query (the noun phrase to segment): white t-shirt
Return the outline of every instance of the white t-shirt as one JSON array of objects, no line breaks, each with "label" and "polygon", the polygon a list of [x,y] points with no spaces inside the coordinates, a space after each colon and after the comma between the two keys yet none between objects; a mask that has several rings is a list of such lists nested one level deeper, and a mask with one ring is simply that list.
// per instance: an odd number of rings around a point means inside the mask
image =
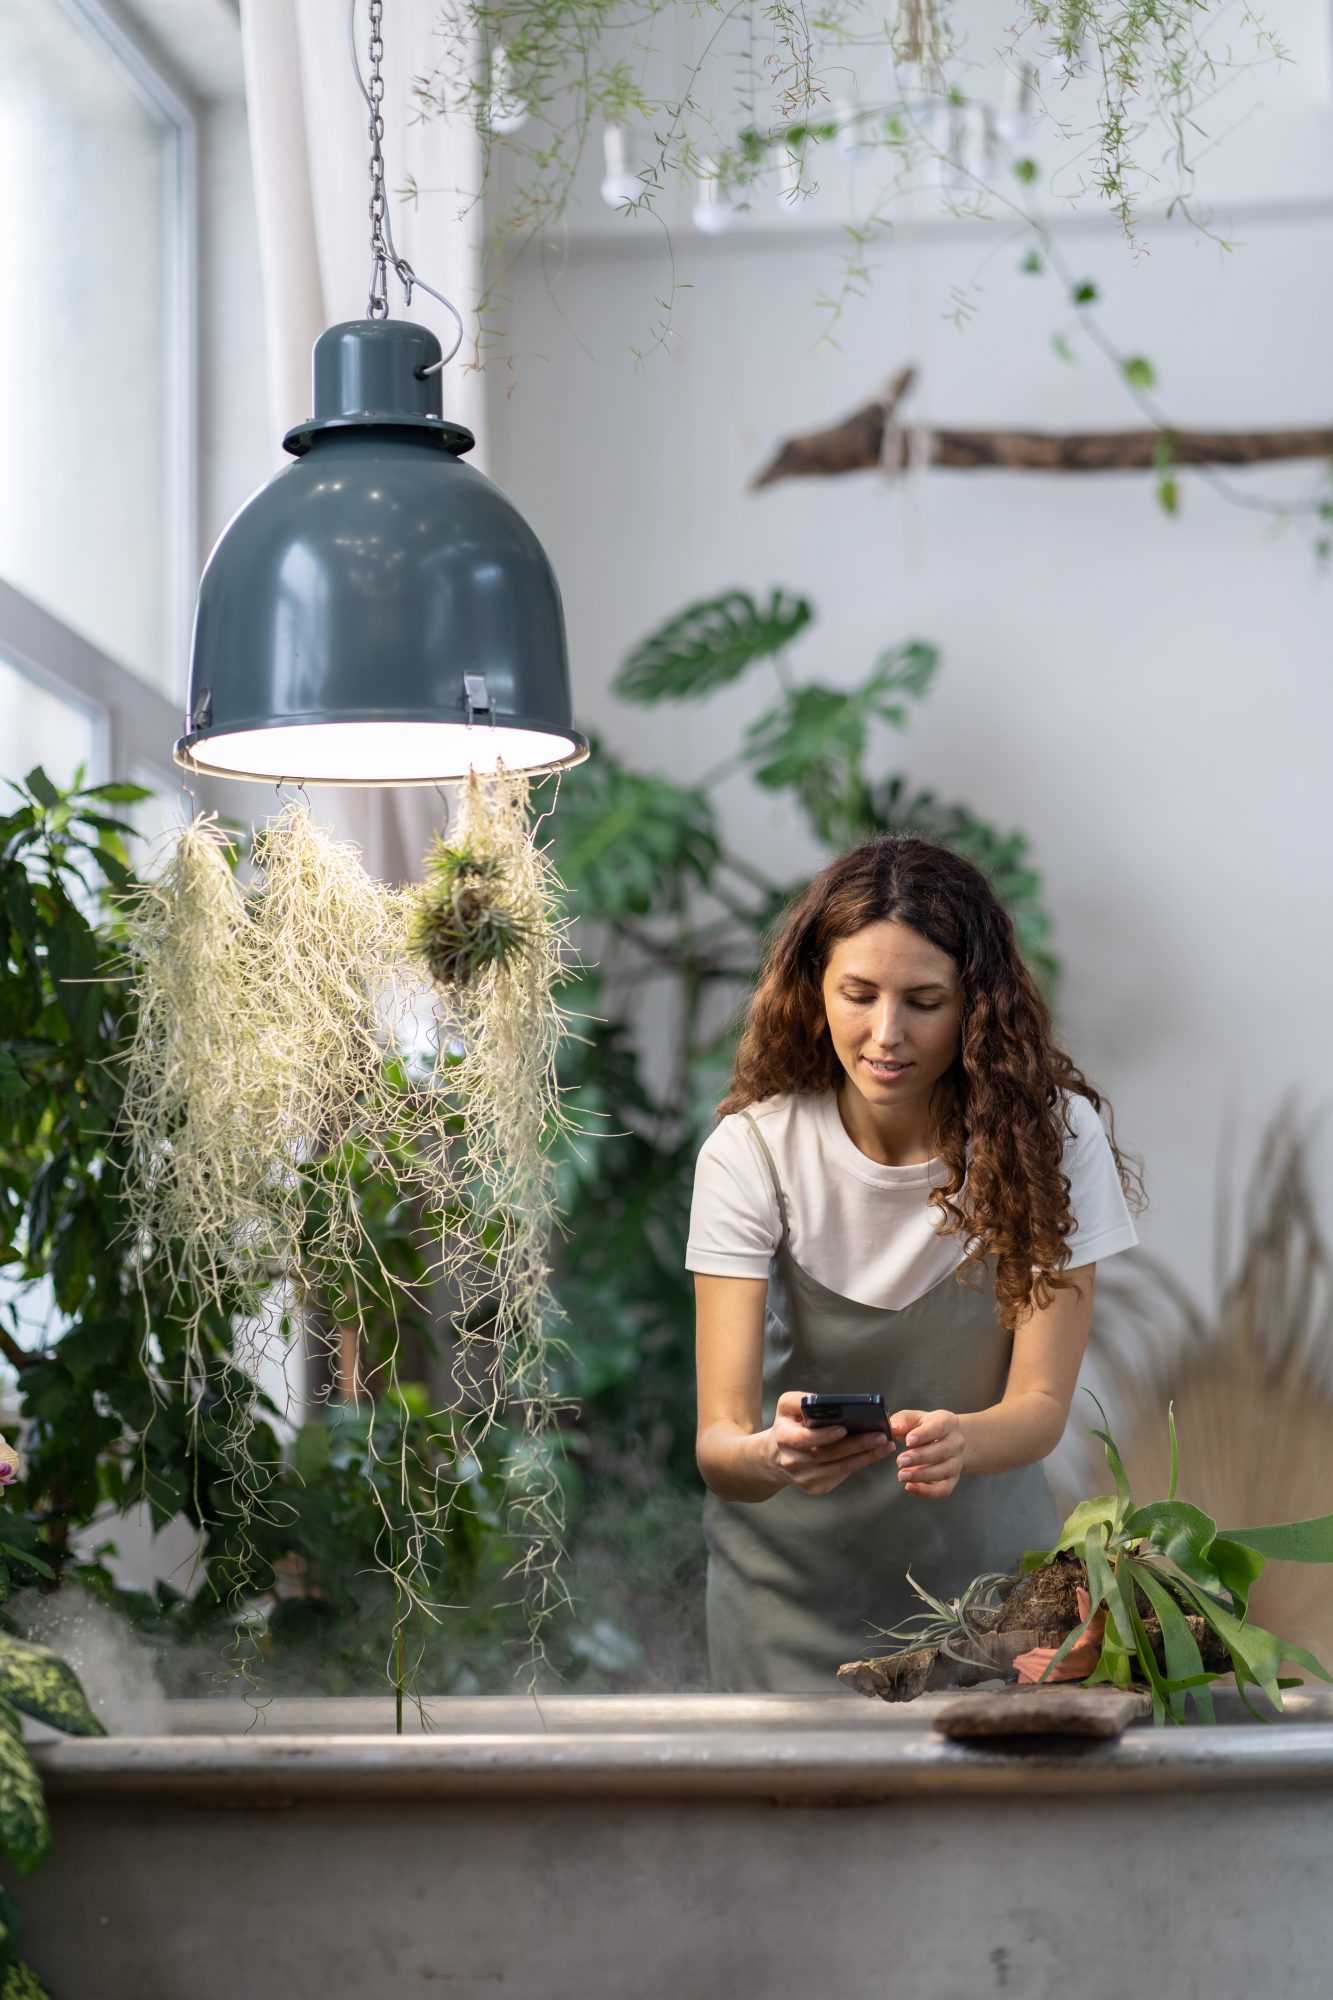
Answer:
[{"label": "white t-shirt", "polygon": [[[940,1212],[929,1206],[929,1192],[948,1178],[940,1160],[904,1166],[881,1165],[860,1152],[842,1124],[834,1091],[816,1094],[776,1096],[748,1108],[773,1157],[788,1210],[791,1252],[799,1264],[824,1286],[860,1303],[902,1310],[947,1275],[966,1256],[963,1236],[942,1234]],[[742,1113],[722,1119],[701,1149],[696,1168],[686,1266],[692,1273],[765,1279],[781,1234],[780,1214],[768,1166]],[[1067,1098],[1073,1133],[1065,1142],[1064,1171],[1071,1182],[1070,1207],[1076,1220],[1069,1268],[1083,1267],[1136,1244],[1137,1238],[1105,1131],[1089,1100],[1074,1093]]]}]

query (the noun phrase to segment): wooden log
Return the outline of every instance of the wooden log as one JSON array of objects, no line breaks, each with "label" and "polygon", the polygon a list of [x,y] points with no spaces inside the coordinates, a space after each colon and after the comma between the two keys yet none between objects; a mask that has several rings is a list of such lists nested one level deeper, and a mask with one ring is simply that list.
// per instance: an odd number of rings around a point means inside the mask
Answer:
[{"label": "wooden log", "polygon": [[1012,1677],[1015,1657],[1036,1645],[1059,1645],[1064,1633],[1030,1630],[988,1634],[978,1642],[976,1662],[964,1662],[932,1646],[845,1664],[838,1669],[838,1679],[865,1695],[889,1701],[910,1701],[925,1693],[972,1686],[984,1680]]},{"label": "wooden log", "polygon": [[1317,426],[1242,431],[1150,428],[1062,433],[1002,428],[898,427],[897,407],[914,383],[914,370],[903,370],[884,395],[829,429],[789,438],[752,482],[753,491],[791,477],[826,477],[876,467],[895,475],[916,464],[945,469],[986,469],[1070,473],[1156,470],[1165,452],[1173,466],[1230,466],[1333,457],[1333,427]]}]

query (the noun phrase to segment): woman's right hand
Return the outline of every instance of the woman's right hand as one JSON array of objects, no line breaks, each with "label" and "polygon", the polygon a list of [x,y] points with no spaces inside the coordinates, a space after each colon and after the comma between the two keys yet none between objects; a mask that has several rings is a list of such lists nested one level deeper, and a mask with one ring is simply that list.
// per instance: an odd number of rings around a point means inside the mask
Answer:
[{"label": "woman's right hand", "polygon": [[787,1391],[778,1398],[774,1422],[766,1434],[768,1464],[783,1481],[814,1497],[829,1493],[857,1471],[891,1456],[891,1441],[882,1434],[849,1434],[840,1426],[806,1426],[801,1416],[802,1391]]}]

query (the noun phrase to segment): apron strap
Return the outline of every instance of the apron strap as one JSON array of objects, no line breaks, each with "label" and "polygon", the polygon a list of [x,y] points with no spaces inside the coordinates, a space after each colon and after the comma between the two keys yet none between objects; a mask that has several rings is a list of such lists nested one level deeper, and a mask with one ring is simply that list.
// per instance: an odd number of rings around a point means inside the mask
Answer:
[{"label": "apron strap", "polygon": [[787,1244],[789,1236],[789,1227],[786,1200],[773,1156],[756,1122],[747,1109],[740,1114],[749,1127],[766,1163],[776,1198],[782,1228],[782,1243]]}]

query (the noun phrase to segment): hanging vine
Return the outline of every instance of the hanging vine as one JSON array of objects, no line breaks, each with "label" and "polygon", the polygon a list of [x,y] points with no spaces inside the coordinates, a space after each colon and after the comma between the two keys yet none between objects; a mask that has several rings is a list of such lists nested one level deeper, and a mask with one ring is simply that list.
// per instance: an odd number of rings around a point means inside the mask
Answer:
[{"label": "hanging vine", "polygon": [[[498,1423],[517,1428],[506,1476],[535,1667],[545,1615],[561,1597],[559,1487],[546,1436],[554,1413],[548,1247],[556,1216],[549,1144],[561,1121],[554,1077],[565,930],[552,867],[529,829],[527,782],[504,776],[465,783],[452,844],[439,843],[421,889],[407,896],[369,878],[357,853],[291,804],[254,836],[252,882],[241,886],[216,823],[201,818],[182,830],[162,872],[137,889],[127,917],[127,970],[138,1004],[124,1092],[131,1224],[143,1258],[165,1257],[189,1327],[180,1389],[201,1421],[207,1327],[229,1315],[234,1355],[206,1420],[225,1435],[235,1526],[237,1592],[244,1592],[252,1524],[263,1515],[275,1471],[255,1448],[260,1375],[281,1369],[294,1335],[326,1353],[333,1394],[370,1403],[364,1448],[382,1478],[366,1482],[382,1520],[376,1554],[398,1597],[392,1652],[401,1708],[409,1622],[439,1616],[431,1579],[455,1510],[471,1504],[475,1457]],[[414,1212],[430,1278],[449,1300],[452,1392],[440,1410],[413,1410],[402,1376],[398,1314],[405,1282],[387,1268],[361,1218],[366,1160]]]}]

